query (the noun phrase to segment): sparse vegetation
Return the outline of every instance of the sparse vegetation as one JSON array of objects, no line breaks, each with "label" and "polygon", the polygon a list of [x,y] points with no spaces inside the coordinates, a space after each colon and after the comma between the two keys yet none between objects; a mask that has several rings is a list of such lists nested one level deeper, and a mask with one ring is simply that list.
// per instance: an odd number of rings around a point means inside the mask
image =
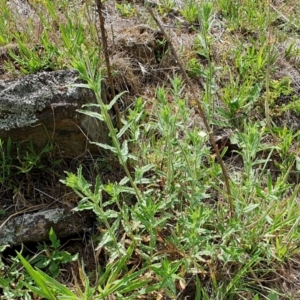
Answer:
[{"label": "sparse vegetation", "polygon": [[[110,58],[114,69],[110,79],[101,43],[98,17],[93,0],[83,2],[56,0],[28,1],[35,14],[18,19],[15,12],[6,0],[0,0],[0,59],[4,68],[2,76],[12,78],[43,70],[75,68],[82,83],[75,85],[94,91],[98,104],[88,104],[79,111],[106,123],[111,140],[111,144],[93,143],[110,153],[102,163],[95,157],[91,163],[93,171],[87,172],[90,166],[80,165],[77,170],[66,169],[58,175],[54,169],[48,169],[68,188],[72,189],[80,199],[75,211],[92,210],[96,217],[96,229],[85,243],[93,246],[89,259],[81,252],[75,264],[76,253],[66,253],[52,230],[49,234],[53,246],[41,245],[37,249],[45,254],[31,253],[25,249],[2,257],[0,264],[1,299],[246,299],[300,299],[298,272],[300,248],[299,172],[300,168],[299,126],[291,123],[290,116],[300,123],[299,56],[300,1],[289,0],[275,4],[270,1],[245,0],[183,1],[166,0],[155,2],[110,1],[104,2]],[[36,153],[31,144],[25,153],[13,155],[9,141],[0,145],[0,183],[7,189],[16,189],[16,183],[10,181],[12,169],[27,175],[38,171],[43,155],[53,150],[49,145],[40,153]],[[162,18],[169,36],[162,35],[148,12],[146,5],[151,5],[158,18]],[[191,81],[187,82],[171,52],[170,39]],[[111,78],[116,89],[107,103],[102,98],[103,90]],[[215,140],[228,175],[224,171],[212,146],[210,136]],[[121,106],[121,128],[117,125],[111,110]],[[199,111],[200,104],[211,127],[207,132]],[[112,180],[102,175],[110,168],[119,175]],[[60,274],[66,263],[72,272],[69,277]],[[89,260],[93,260],[93,268],[86,267]],[[197,91],[198,100],[193,94],[191,87]]]}]

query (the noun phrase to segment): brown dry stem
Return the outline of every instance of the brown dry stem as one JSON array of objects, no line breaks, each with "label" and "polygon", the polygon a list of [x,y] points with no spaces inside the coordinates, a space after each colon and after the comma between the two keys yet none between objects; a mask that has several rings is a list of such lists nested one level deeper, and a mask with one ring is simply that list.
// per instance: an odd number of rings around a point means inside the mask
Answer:
[{"label": "brown dry stem", "polygon": [[[97,9],[99,17],[100,23],[101,36],[103,47],[103,49],[107,71],[109,83],[111,91],[112,98],[116,97],[115,96],[115,92],[113,80],[112,76],[111,67],[109,56],[108,49],[107,37],[105,28],[104,23],[105,22],[104,18],[102,14],[102,4],[101,0],[96,0]],[[116,113],[117,126],[119,130],[122,128],[121,116],[120,113],[117,103],[115,103],[114,105],[115,115]]]}]

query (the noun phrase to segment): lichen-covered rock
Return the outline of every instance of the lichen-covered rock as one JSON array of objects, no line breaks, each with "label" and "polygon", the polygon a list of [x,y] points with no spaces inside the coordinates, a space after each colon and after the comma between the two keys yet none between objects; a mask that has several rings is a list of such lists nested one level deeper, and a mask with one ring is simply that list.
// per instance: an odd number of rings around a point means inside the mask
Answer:
[{"label": "lichen-covered rock", "polygon": [[106,127],[94,119],[75,111],[83,106],[83,104],[95,102],[95,97],[92,91],[85,89],[72,86],[77,80],[77,72],[70,70],[63,70],[52,72],[43,72],[27,76],[14,82],[0,81],[0,140],[6,140],[10,137],[13,141],[22,142],[31,141],[39,150],[49,143],[55,144],[63,155],[71,157],[77,156],[83,154],[88,147],[91,152],[96,151],[96,148],[89,145],[88,140],[96,141],[107,142],[108,138]]},{"label": "lichen-covered rock", "polygon": [[66,237],[77,234],[81,232],[89,230],[92,226],[94,218],[92,213],[89,211],[85,211],[78,213],[62,208],[57,208],[40,211],[35,213],[21,214],[10,219],[5,223],[0,225],[0,246],[5,245],[15,246],[23,243],[44,241],[48,239],[50,229],[53,228],[58,238]]}]

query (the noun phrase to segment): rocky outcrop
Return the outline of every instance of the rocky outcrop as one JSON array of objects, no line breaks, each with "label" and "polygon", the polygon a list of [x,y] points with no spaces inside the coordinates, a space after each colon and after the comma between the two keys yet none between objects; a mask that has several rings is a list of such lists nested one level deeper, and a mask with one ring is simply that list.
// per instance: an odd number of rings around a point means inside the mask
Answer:
[{"label": "rocky outcrop", "polygon": [[37,150],[42,149],[49,143],[54,144],[62,155],[68,157],[74,157],[83,154],[87,148],[93,153],[98,149],[88,143],[89,139],[95,141],[107,142],[108,138],[106,127],[94,119],[75,111],[83,106],[83,104],[96,102],[95,97],[92,91],[85,89],[72,86],[77,80],[77,72],[70,70],[63,70],[52,72],[43,72],[27,76],[14,82],[0,81],[0,138],[5,141],[10,137],[12,141],[23,142],[27,142],[31,141]]}]

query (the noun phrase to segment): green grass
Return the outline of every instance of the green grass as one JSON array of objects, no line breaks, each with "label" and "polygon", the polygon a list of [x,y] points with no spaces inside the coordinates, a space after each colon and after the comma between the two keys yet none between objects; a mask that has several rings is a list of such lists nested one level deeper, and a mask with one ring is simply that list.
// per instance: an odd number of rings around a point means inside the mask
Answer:
[{"label": "green grass", "polygon": [[[240,1],[188,1],[176,11],[188,22],[194,38],[193,47],[178,49],[193,84],[202,83],[197,88],[199,99],[192,99],[188,84],[180,71],[157,85],[150,104],[142,96],[134,98],[133,104],[122,113],[122,128],[118,130],[109,112],[126,94],[120,93],[107,104],[103,102],[101,89],[107,73],[103,58],[99,54],[98,40],[90,1],[76,15],[68,1],[57,1],[56,5],[47,0],[33,3],[44,29],[40,36],[42,51],[37,51],[35,47],[26,47],[34,28],[29,26],[22,34],[17,34],[16,21],[3,0],[0,16],[0,43],[4,45],[16,40],[20,48],[18,53],[10,53],[11,60],[7,62],[8,71],[12,71],[13,62],[19,64],[19,71],[26,74],[41,70],[71,67],[76,69],[84,83],[79,86],[93,90],[98,104],[88,105],[79,111],[105,122],[110,134],[111,144],[96,143],[99,147],[110,151],[124,171],[124,178],[107,183],[100,174],[90,182],[83,174],[81,166],[75,174],[67,170],[64,184],[74,190],[81,199],[74,211],[92,209],[101,228],[93,238],[96,253],[105,253],[105,263],[98,266],[92,280],[84,270],[84,262],[79,262],[79,279],[70,288],[30,265],[35,260],[18,254],[12,267],[2,263],[0,285],[3,289],[3,298],[28,296],[30,291],[47,299],[156,299],[166,296],[172,299],[184,299],[187,295],[194,299],[300,299],[292,290],[284,290],[284,272],[288,272],[288,266],[298,265],[300,229],[299,186],[298,172],[300,168],[298,131],[285,125],[278,118],[283,118],[287,112],[297,114],[299,110],[299,95],[291,79],[278,71],[278,61],[284,57],[288,63],[296,65],[299,50],[295,44],[280,52],[279,47],[287,37],[298,37],[296,17],[282,12],[287,18],[279,27],[282,16],[265,1],[248,0]],[[226,187],[226,177],[209,142],[209,133],[197,123],[197,100],[202,104],[211,129],[229,131],[228,142],[219,149],[230,178],[228,190]],[[141,8],[132,2],[117,3],[117,10],[124,19],[143,18]],[[164,19],[177,7],[174,1],[160,1],[156,14]],[[25,276],[26,282],[17,289],[7,283],[19,276]],[[6,172],[10,157],[2,144],[2,170]],[[291,12],[300,12],[300,6],[296,1],[287,1]],[[219,34],[213,34],[215,26],[220,26]],[[57,33],[53,35],[53,21],[57,27]],[[22,263],[30,276],[21,268]]]}]

